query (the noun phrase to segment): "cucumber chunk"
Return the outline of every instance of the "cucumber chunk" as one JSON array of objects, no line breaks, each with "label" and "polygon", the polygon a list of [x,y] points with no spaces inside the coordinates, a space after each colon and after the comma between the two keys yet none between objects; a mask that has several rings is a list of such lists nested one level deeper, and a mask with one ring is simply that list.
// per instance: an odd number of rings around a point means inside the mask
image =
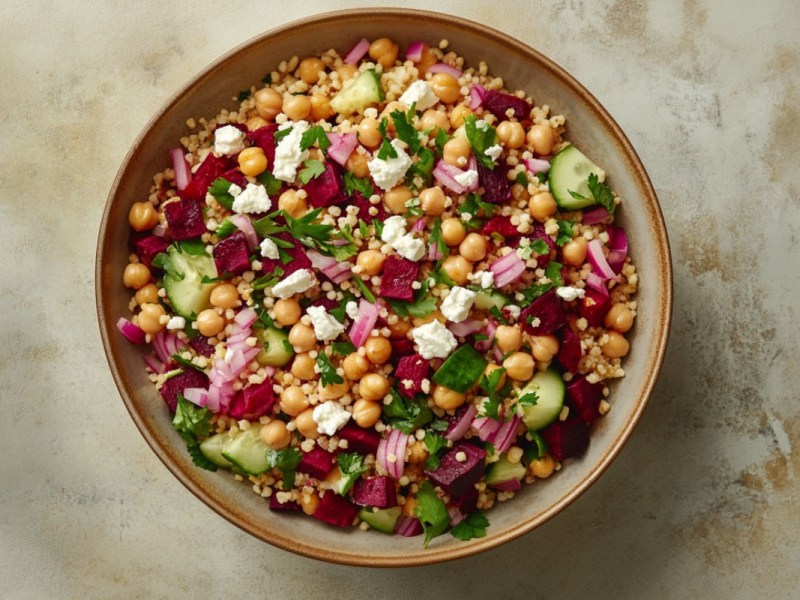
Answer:
[{"label": "cucumber chunk", "polygon": [[268,470],[269,464],[267,457],[268,446],[261,440],[259,427],[251,427],[230,440],[221,450],[221,456],[229,461],[249,475],[258,475]]},{"label": "cucumber chunk", "polygon": [[557,419],[563,407],[565,395],[565,385],[561,375],[557,370],[551,368],[547,370],[536,373],[528,384],[519,391],[520,398],[529,392],[534,392],[539,396],[536,405],[524,405],[523,421],[530,431],[536,431],[545,427]]},{"label": "cucumber chunk", "polygon": [[384,95],[381,85],[380,77],[375,70],[371,69],[363,72],[355,79],[345,86],[330,102],[331,108],[339,114],[349,114],[360,111],[372,105],[383,101]]},{"label": "cucumber chunk", "polygon": [[[566,210],[578,210],[597,203],[588,187],[588,177],[592,172],[600,176],[604,172],[573,145],[569,145],[557,153],[552,159],[549,174],[549,182],[550,190],[559,207]],[[583,196],[583,198],[576,198],[572,196],[571,191]]]},{"label": "cucumber chunk", "polygon": [[506,453],[503,453],[496,462],[491,465],[486,476],[486,484],[490,485],[502,483],[512,480],[521,481],[526,473],[526,467],[520,462],[513,463],[508,460]]},{"label": "cucumber chunk", "polygon": [[481,377],[488,363],[485,358],[470,346],[464,345],[454,352],[433,375],[433,382],[460,393],[464,393],[472,387]]},{"label": "cucumber chunk", "polygon": [[213,436],[200,443],[200,449],[203,455],[211,462],[219,467],[230,468],[233,464],[222,456],[222,450],[232,439],[228,432],[224,432]]},{"label": "cucumber chunk", "polygon": [[491,290],[476,291],[476,296],[473,304],[479,309],[484,310],[489,310],[493,307],[501,309],[509,303],[509,298],[505,295],[497,291]]},{"label": "cucumber chunk", "polygon": [[172,307],[177,314],[187,319],[193,319],[201,312],[210,307],[210,295],[215,283],[201,283],[204,276],[212,279],[218,276],[214,260],[206,254],[190,254],[181,250],[177,244],[173,244],[166,252],[167,257],[164,266],[163,286]]},{"label": "cucumber chunk", "polygon": [[359,513],[359,518],[368,524],[372,528],[387,534],[393,534],[398,519],[401,513],[401,507],[397,506],[392,508],[373,511],[370,507],[363,507]]},{"label": "cucumber chunk", "polygon": [[294,354],[293,348],[288,341],[288,334],[282,330],[271,327],[266,329],[254,328],[254,334],[261,344],[262,348],[261,352],[257,355],[256,360],[260,365],[264,366],[283,367],[290,361]]}]

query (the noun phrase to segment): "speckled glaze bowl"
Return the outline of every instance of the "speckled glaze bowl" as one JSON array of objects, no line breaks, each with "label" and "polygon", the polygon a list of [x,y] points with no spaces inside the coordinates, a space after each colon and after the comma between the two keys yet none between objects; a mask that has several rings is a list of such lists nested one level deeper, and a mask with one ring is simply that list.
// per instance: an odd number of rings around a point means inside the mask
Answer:
[{"label": "speckled glaze bowl", "polygon": [[[666,350],[671,315],[672,279],[668,239],[658,201],[644,168],[625,134],[598,101],[561,67],[528,46],[488,27],[448,15],[410,10],[380,9],[334,12],[298,21],[271,31],[241,45],[210,65],[181,89],[150,121],[133,145],[119,171],[108,198],[100,230],[96,258],[96,298],[101,334],[111,371],[131,417],[152,449],[169,469],[197,497],[222,516],[258,538],[292,552],[331,562],[368,566],[412,566],[438,562],[471,555],[498,546],[536,528],[571,503],[603,473],[630,436],[651,394]],[[226,472],[213,473],[194,467],[179,436],[173,429],[167,408],[147,379],[142,360],[144,350],[130,344],[115,330],[116,319],[128,314],[129,291],[120,284],[127,260],[128,210],[132,203],[146,197],[153,175],[168,165],[168,152],[186,132],[186,118],[215,115],[221,108],[234,108],[233,94],[252,85],[286,58],[314,55],[333,47],[344,53],[361,37],[372,39],[388,35],[405,48],[409,42],[420,39],[434,42],[446,38],[471,66],[486,60],[493,74],[504,77],[508,88],[527,90],[537,103],[546,103],[567,117],[568,137],[608,171],[611,184],[624,200],[620,218],[630,237],[631,251],[639,270],[638,318],[630,336],[632,350],[625,363],[626,377],[612,385],[612,410],[593,425],[590,447],[584,457],[569,460],[562,472],[543,483],[525,487],[512,501],[499,504],[489,512],[491,524],[486,537],[463,542],[447,535],[435,539],[426,551],[420,539],[333,528],[314,519],[271,513],[263,499]]]}]

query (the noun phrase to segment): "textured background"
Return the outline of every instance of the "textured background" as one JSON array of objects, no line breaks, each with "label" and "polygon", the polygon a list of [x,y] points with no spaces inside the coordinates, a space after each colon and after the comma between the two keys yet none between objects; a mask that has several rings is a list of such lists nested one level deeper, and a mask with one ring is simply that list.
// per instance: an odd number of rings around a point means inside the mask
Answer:
[{"label": "textured background", "polygon": [[408,2],[404,5],[452,12],[502,30],[539,49],[575,75],[614,115],[638,151],[657,189],[671,236],[675,270],[675,311],[670,349],[656,392],[636,432],[610,469],[586,494],[547,525],[497,550],[455,563],[416,569],[379,571],[323,564],[270,547],[233,527],[199,502],[160,464],[130,421],[106,368],[94,312],[93,263],[96,235],[105,198],[121,160],[148,118],[182,83],[223,52],[269,28],[319,11],[386,3],[285,1],[230,3],[214,10],[198,2],[143,0],[134,11],[121,2],[54,3],[6,0],[0,9],[4,31],[0,41],[0,179],[1,267],[0,368],[0,587],[7,598],[331,597],[544,598],[800,597],[800,408],[800,371],[794,358],[798,328],[800,189],[800,45],[797,38],[800,4],[793,1],[662,1]]}]

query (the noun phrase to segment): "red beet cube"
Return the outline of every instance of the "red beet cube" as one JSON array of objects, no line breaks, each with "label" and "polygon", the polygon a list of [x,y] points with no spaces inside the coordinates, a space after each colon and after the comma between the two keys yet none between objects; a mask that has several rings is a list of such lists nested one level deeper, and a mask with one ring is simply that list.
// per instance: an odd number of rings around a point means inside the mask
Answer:
[{"label": "red beet cube", "polygon": [[261,259],[263,273],[273,273],[277,267],[283,269],[283,278],[298,270],[303,269],[311,268],[312,264],[300,245],[287,233],[279,233],[272,236],[287,242],[296,244],[293,248],[283,249],[291,258],[290,262],[285,264],[279,259]]},{"label": "red beet cube", "polygon": [[333,161],[327,161],[325,164],[325,171],[317,177],[310,180],[303,188],[307,193],[310,204],[315,208],[325,207],[339,204],[348,200],[348,198],[344,193],[344,188],[342,172],[342,167]]},{"label": "red beet cube", "polygon": [[483,227],[481,231],[483,235],[488,236],[494,233],[498,233],[507,241],[515,238],[519,238],[520,234],[515,226],[511,222],[510,217],[506,216],[498,215],[489,219]]},{"label": "red beet cube", "polygon": [[487,90],[483,100],[483,108],[489,111],[501,121],[508,120],[507,110],[513,109],[513,115],[518,121],[529,120],[532,107],[527,101],[511,94],[499,92],[495,90]]},{"label": "red beet cube", "polygon": [[415,354],[414,344],[412,340],[404,338],[402,339],[390,339],[390,343],[392,347],[392,353],[390,358],[390,362],[396,369],[399,364],[399,361],[404,357]]},{"label": "red beet cube", "polygon": [[192,199],[185,199],[166,204],[163,209],[168,225],[168,233],[173,240],[183,240],[198,237],[207,231],[203,218],[203,204],[201,201]]},{"label": "red beet cube", "polygon": [[348,527],[353,526],[356,517],[359,511],[358,507],[332,491],[328,489],[320,499],[319,505],[313,515],[313,517],[335,526],[342,527]]},{"label": "red beet cube", "polygon": [[547,444],[550,455],[558,461],[583,454],[588,446],[589,442],[588,425],[579,418],[572,418],[565,421],[556,421],[541,431],[541,435]]},{"label": "red beet cube", "polygon": [[391,477],[385,476],[377,476],[364,479],[360,479],[355,482],[353,489],[353,503],[363,506],[377,507],[381,509],[394,507],[397,503],[395,484]]},{"label": "red beet cube", "polygon": [[[355,191],[352,196],[352,201],[354,205],[358,207],[358,218],[369,224],[375,219],[379,221],[384,221],[388,216],[382,202],[375,205],[371,204],[368,198],[367,198],[359,192]],[[377,210],[377,214],[373,216],[369,211],[374,206]]]},{"label": "red beet cube", "polygon": [[166,380],[160,391],[162,397],[168,406],[171,412],[175,412],[177,405],[177,401],[178,394],[183,392],[186,388],[208,388],[209,382],[206,375],[192,368],[186,368],[183,373],[177,375]]},{"label": "red beet cube", "polygon": [[408,398],[412,398],[422,390],[422,381],[429,376],[430,370],[430,364],[418,354],[412,354],[399,359],[394,375],[398,381],[397,388],[400,394]]},{"label": "red beet cube", "polygon": [[[485,467],[486,452],[481,448],[469,442],[462,442],[456,444],[442,456],[439,467],[434,470],[424,470],[434,484],[439,485],[451,496],[461,496],[467,493],[477,482],[483,474]],[[466,454],[466,460],[462,462],[455,457],[460,453]]]},{"label": "red beet cube", "polygon": [[507,176],[508,168],[505,164],[497,164],[491,169],[478,165],[479,180],[484,190],[483,201],[496,204],[505,204],[511,200],[511,186]]},{"label": "red beet cube", "polygon": [[269,378],[260,384],[250,385],[246,387],[242,390],[244,409],[243,418],[250,420],[254,420],[270,412],[277,399],[274,394],[272,380]]},{"label": "red beet cube", "polygon": [[311,451],[302,453],[302,457],[297,467],[297,471],[307,474],[317,479],[324,479],[333,468],[335,461],[335,456],[331,453],[317,446],[315,446]]},{"label": "red beet cube", "polygon": [[534,335],[546,335],[554,333],[564,326],[566,321],[566,316],[561,303],[556,294],[555,290],[550,290],[538,298],[521,312],[520,317],[520,322],[524,330],[528,333]]},{"label": "red beet cube", "polygon": [[268,160],[268,165],[274,165],[275,151],[276,145],[274,136],[278,129],[277,123],[269,123],[266,126],[259,128],[252,132],[248,132],[247,136],[250,141],[263,150]]},{"label": "red beet cube", "polygon": [[295,501],[288,501],[283,503],[279,502],[277,497],[277,493],[273,493],[269,499],[269,509],[274,511],[283,512],[295,512],[301,510],[301,506]]},{"label": "red beet cube", "polygon": [[215,348],[209,344],[208,339],[210,338],[200,335],[198,335],[189,341],[190,346],[201,356],[209,357],[213,356],[215,352]]},{"label": "red beet cube", "polygon": [[419,268],[419,264],[397,255],[391,255],[386,258],[384,265],[380,291],[380,295],[387,298],[409,301],[413,300],[414,292],[412,285],[416,280],[418,275]]},{"label": "red beet cube", "polygon": [[234,234],[218,242],[213,249],[213,257],[215,261],[217,271],[220,275],[227,273],[232,275],[239,274],[251,268],[251,263],[246,238],[243,232],[237,230]]},{"label": "red beet cube", "polygon": [[167,250],[170,244],[170,242],[164,238],[147,233],[140,233],[132,231],[129,240],[129,244],[132,250],[148,268],[152,267],[152,262],[156,255]]},{"label": "red beet cube", "polygon": [[476,510],[479,496],[479,492],[475,486],[471,486],[462,496],[451,498],[450,505],[459,509],[462,514],[466,515]]},{"label": "red beet cube", "polygon": [[364,429],[352,423],[349,423],[336,433],[340,438],[348,441],[347,452],[356,452],[360,454],[376,454],[381,438],[380,434],[373,429]]},{"label": "red beet cube", "polygon": [[224,157],[218,157],[210,152],[197,170],[192,176],[192,180],[184,190],[180,193],[180,197],[185,200],[188,199],[200,201],[204,201],[209,187],[216,179],[222,176],[229,167],[230,161]]},{"label": "red beet cube", "polygon": [[582,421],[586,423],[591,423],[600,416],[599,409],[599,405],[603,397],[603,384],[599,383],[589,383],[584,376],[572,381],[566,388],[567,404],[573,408]]},{"label": "red beet cube", "polygon": [[579,306],[580,315],[585,318],[590,326],[594,327],[598,327],[602,325],[606,315],[611,307],[611,301],[609,296],[597,291],[593,289],[587,288]]},{"label": "red beet cube", "polygon": [[568,371],[574,373],[578,372],[579,363],[582,356],[582,351],[580,337],[567,327],[563,327],[561,334],[561,341],[557,356],[558,362]]}]

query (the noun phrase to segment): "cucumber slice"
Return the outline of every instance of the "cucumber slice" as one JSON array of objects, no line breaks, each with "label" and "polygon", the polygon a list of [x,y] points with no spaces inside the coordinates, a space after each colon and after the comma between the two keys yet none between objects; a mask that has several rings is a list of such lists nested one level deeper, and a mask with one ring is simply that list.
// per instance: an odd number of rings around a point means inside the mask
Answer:
[{"label": "cucumber slice", "polygon": [[506,453],[503,453],[497,461],[491,465],[486,476],[486,484],[489,485],[501,483],[512,480],[521,481],[526,473],[526,467],[520,462],[513,463],[508,460]]},{"label": "cucumber slice", "polygon": [[389,509],[381,509],[374,511],[368,507],[363,507],[359,513],[359,518],[368,524],[372,528],[387,534],[393,534],[398,519],[401,513],[401,507],[397,506]]},{"label": "cucumber slice", "polygon": [[294,354],[293,348],[288,341],[288,334],[282,330],[270,327],[265,329],[255,329],[254,334],[261,344],[262,348],[261,352],[257,355],[256,360],[260,365],[264,366],[283,367],[290,361]]},{"label": "cucumber slice", "polygon": [[488,363],[485,358],[470,346],[464,345],[454,352],[441,366],[434,374],[432,379],[436,383],[460,393],[464,393],[472,387],[481,377]]},{"label": "cucumber slice", "polygon": [[210,296],[215,284],[211,283],[202,283],[203,277],[216,278],[218,274],[213,259],[206,254],[190,254],[181,250],[175,243],[168,248],[164,269],[163,285],[171,305],[177,314],[187,319],[193,319],[201,312],[210,306]]},{"label": "cucumber slice", "polygon": [[559,372],[552,368],[547,370],[536,373],[528,384],[520,390],[519,395],[523,396],[527,393],[534,392],[539,396],[536,405],[525,405],[523,421],[530,431],[535,431],[547,426],[557,418],[563,407],[565,392],[565,384]]},{"label": "cucumber slice", "polygon": [[474,304],[478,309],[485,310],[489,310],[493,307],[501,309],[509,303],[509,298],[505,295],[497,291],[489,290],[484,290],[482,291],[477,291]]},{"label": "cucumber slice", "polygon": [[363,72],[348,84],[330,101],[331,108],[339,114],[349,114],[360,111],[372,105],[383,101],[384,95],[381,85],[380,77],[375,70],[371,69]]},{"label": "cucumber slice", "polygon": [[224,432],[213,436],[200,443],[200,449],[203,455],[211,462],[219,467],[229,468],[233,465],[222,456],[222,450],[232,439],[228,432]]},{"label": "cucumber slice", "polygon": [[[588,187],[588,177],[592,172],[600,176],[604,172],[573,145],[569,145],[557,153],[552,159],[549,174],[549,184],[550,190],[559,207],[566,210],[577,210],[597,203]],[[574,198],[570,191],[580,194],[583,198]]]},{"label": "cucumber slice", "polygon": [[260,437],[260,431],[258,427],[251,427],[230,440],[221,450],[221,456],[229,461],[249,475],[258,475],[268,470],[267,452],[269,449]]}]

